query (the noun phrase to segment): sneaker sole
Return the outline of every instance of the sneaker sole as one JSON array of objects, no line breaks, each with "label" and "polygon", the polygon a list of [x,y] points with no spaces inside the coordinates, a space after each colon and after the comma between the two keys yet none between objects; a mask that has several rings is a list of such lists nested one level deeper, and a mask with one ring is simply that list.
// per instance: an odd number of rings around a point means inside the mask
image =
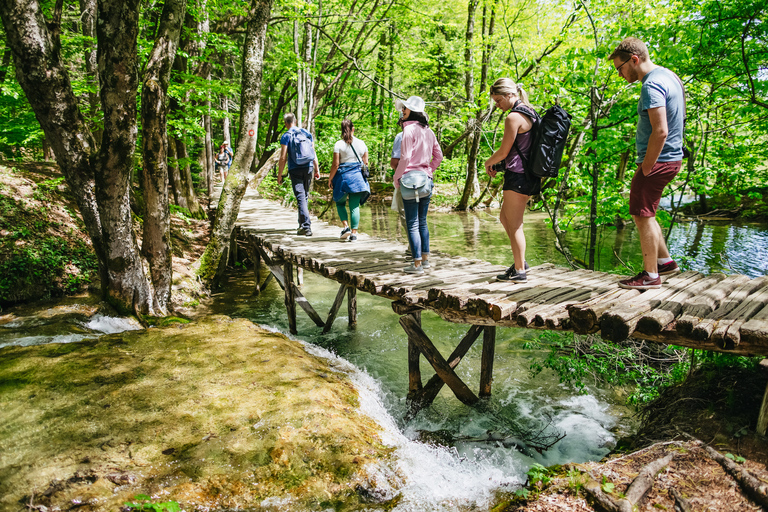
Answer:
[{"label": "sneaker sole", "polygon": [[618,287],[625,289],[631,289],[642,290],[657,289],[661,288],[661,284],[655,285],[635,285],[637,286],[627,285],[622,283],[618,283]]},{"label": "sneaker sole", "polygon": [[346,234],[342,234],[340,237],[341,240],[345,240],[349,238],[351,235],[351,233],[344,233]]},{"label": "sneaker sole", "polygon": [[659,275],[669,275],[681,272],[682,271],[678,268],[676,269],[663,272],[659,272]]}]

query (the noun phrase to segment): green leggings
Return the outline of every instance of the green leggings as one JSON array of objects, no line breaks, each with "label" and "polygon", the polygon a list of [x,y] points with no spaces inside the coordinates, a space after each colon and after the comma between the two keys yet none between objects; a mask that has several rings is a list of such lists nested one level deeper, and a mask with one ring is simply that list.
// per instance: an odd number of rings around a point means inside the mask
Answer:
[{"label": "green leggings", "polygon": [[349,221],[351,229],[355,230],[358,229],[360,217],[360,201],[364,193],[365,192],[351,193],[347,195],[349,202],[350,213],[351,221],[347,215],[346,200],[336,203],[338,215],[341,221]]}]

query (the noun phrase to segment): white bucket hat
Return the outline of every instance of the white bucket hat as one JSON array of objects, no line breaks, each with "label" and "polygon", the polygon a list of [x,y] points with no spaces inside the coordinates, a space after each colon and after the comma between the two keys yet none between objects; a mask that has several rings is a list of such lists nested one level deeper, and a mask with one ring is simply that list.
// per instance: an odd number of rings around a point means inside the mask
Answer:
[{"label": "white bucket hat", "polygon": [[396,109],[401,112],[404,108],[408,108],[410,111],[423,113],[425,110],[425,101],[421,97],[415,96],[410,96],[407,100],[403,101],[398,99],[395,103]]}]

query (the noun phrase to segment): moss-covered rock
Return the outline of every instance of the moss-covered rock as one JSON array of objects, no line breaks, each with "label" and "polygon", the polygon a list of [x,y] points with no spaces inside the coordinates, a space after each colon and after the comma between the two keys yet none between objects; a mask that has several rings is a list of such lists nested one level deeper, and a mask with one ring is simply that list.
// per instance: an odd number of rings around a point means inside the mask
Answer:
[{"label": "moss-covered rock", "polygon": [[29,503],[68,509],[79,502],[79,510],[116,510],[139,493],[179,502],[185,509],[248,508],[253,510],[355,508],[370,492],[365,475],[366,465],[387,456],[390,451],[379,441],[377,424],[357,411],[358,393],[346,376],[333,369],[327,361],[307,353],[299,343],[261,329],[250,322],[218,316],[203,321],[106,336],[95,342],[0,349],[0,510],[19,510]]}]

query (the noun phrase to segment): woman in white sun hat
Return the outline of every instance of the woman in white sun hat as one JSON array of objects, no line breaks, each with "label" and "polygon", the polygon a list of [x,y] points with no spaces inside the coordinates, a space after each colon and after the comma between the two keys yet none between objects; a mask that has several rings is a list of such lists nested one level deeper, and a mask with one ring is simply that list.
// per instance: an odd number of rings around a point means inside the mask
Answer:
[{"label": "woman in white sun hat", "polygon": [[442,161],[443,155],[434,133],[429,127],[429,121],[425,111],[425,101],[417,96],[411,96],[405,101],[397,100],[396,107],[402,111],[403,133],[401,148],[401,156],[394,177],[394,183],[402,195],[408,231],[408,237],[413,259],[412,264],[403,270],[407,273],[420,274],[430,267],[429,258],[429,232],[426,220],[432,189],[433,173]]}]

